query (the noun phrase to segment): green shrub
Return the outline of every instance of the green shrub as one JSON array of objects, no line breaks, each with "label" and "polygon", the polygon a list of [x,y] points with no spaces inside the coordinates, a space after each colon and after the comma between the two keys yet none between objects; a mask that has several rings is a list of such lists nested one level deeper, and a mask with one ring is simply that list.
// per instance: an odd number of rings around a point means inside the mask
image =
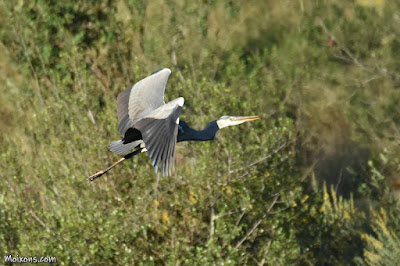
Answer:
[{"label": "green shrub", "polygon": [[[75,1],[70,3],[59,1],[27,1],[0,4],[0,76],[1,86],[0,111],[1,117],[0,250],[12,255],[55,256],[60,264],[352,264],[390,262],[389,252],[396,254],[397,208],[389,184],[397,184],[399,152],[398,35],[399,4],[386,1],[200,1]],[[166,91],[166,101],[182,96],[186,98],[182,119],[197,129],[224,115],[259,115],[261,120],[220,131],[215,141],[204,143],[181,143],[177,145],[176,172],[169,178],[155,175],[146,154],[125,162],[91,185],[85,179],[96,170],[111,164],[119,157],[107,150],[108,143],[121,137],[117,133],[116,97],[128,86],[162,67],[170,67],[172,72]],[[380,244],[386,241],[392,244],[382,249]]]}]

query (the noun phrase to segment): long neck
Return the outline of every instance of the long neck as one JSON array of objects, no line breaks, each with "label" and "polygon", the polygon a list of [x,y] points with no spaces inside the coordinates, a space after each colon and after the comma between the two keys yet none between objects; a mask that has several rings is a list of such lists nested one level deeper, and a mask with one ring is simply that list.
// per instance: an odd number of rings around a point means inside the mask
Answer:
[{"label": "long neck", "polygon": [[183,141],[206,141],[214,139],[216,133],[219,129],[219,128],[216,121],[211,121],[213,122],[208,123],[204,129],[199,131],[191,128],[183,121],[180,121],[179,125],[180,127],[178,134],[177,140],[178,142]]}]

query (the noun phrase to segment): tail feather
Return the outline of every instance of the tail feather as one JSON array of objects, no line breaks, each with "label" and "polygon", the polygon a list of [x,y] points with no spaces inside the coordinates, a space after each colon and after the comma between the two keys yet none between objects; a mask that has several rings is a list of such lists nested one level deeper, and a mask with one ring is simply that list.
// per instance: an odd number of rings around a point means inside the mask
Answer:
[{"label": "tail feather", "polygon": [[108,148],[113,152],[122,155],[124,155],[128,153],[139,145],[140,145],[141,141],[136,141],[124,144],[122,140],[117,140],[119,141],[114,141],[110,144]]}]

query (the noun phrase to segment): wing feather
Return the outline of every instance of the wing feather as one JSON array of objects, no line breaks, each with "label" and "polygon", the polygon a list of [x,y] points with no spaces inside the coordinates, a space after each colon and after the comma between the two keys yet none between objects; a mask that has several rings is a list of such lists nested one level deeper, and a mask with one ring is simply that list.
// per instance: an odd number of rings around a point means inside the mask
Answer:
[{"label": "wing feather", "polygon": [[159,162],[161,159],[161,153],[165,146],[166,145],[161,145],[164,143],[168,140],[166,132],[163,132],[159,137],[156,144],[155,142],[153,146],[154,147],[154,151],[152,154],[151,158],[152,158],[151,162],[153,166],[157,166]]},{"label": "wing feather", "polygon": [[137,122],[134,127],[141,132],[149,157],[156,173],[160,164],[161,164],[161,170],[163,174],[171,174],[171,167],[175,152],[175,147],[177,140],[178,126],[179,116],[181,112],[184,101],[182,97],[163,105],[144,118]]},{"label": "wing feather", "polygon": [[[151,161],[152,165],[155,167],[155,171],[156,173],[160,162],[162,167],[162,161],[161,154],[165,148],[165,145],[157,145],[157,147],[155,147],[155,151],[152,157],[153,159]],[[160,141],[164,141],[165,138],[161,139],[160,137]],[[165,137],[165,134],[162,136]]]},{"label": "wing feather", "polygon": [[117,101],[117,108],[119,124],[118,127],[118,132],[123,136],[128,128],[132,127],[136,122],[159,107],[165,104],[164,99],[164,94],[166,85],[171,72],[169,68],[164,68],[141,80],[126,90],[119,94]]},{"label": "wing feather", "polygon": [[165,104],[164,97],[165,88],[169,77],[171,73],[171,69],[165,68],[140,81],[134,85],[131,91],[129,98],[129,111],[128,111],[130,119],[134,121],[145,117],[153,111]]},{"label": "wing feather", "polygon": [[133,122],[129,117],[128,111],[129,103],[129,96],[131,92],[133,86],[130,86],[129,88],[118,95],[117,102],[117,109],[119,125],[118,126],[118,131],[123,137],[127,129],[133,126]]}]

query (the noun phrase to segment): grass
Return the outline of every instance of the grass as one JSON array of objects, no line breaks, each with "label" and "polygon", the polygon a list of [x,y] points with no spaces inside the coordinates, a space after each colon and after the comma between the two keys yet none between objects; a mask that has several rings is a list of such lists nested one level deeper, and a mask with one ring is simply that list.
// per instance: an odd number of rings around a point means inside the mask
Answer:
[{"label": "grass", "polygon": [[[0,115],[1,123],[0,248],[5,254],[41,256],[55,256],[60,264],[366,264],[385,263],[389,251],[376,247],[376,241],[398,243],[398,208],[393,194],[399,175],[399,41],[399,5],[388,1],[234,1],[210,1],[194,2],[161,0],[146,2],[130,0],[58,2],[39,1],[20,1],[14,6],[4,0],[0,6],[0,78],[1,82]],[[154,174],[146,154],[125,162],[94,183],[88,185],[85,178],[120,158],[107,150],[108,143],[119,138],[117,131],[116,99],[118,94],[130,85],[163,67],[171,67],[172,73],[166,91],[166,101],[182,96],[186,99],[181,118],[195,128],[200,128],[223,115],[259,115],[261,120],[222,130],[214,141],[203,143],[180,143],[177,147],[176,174],[163,178]],[[382,209],[386,216],[378,216],[372,209]],[[394,243],[389,252],[399,253]]]}]

